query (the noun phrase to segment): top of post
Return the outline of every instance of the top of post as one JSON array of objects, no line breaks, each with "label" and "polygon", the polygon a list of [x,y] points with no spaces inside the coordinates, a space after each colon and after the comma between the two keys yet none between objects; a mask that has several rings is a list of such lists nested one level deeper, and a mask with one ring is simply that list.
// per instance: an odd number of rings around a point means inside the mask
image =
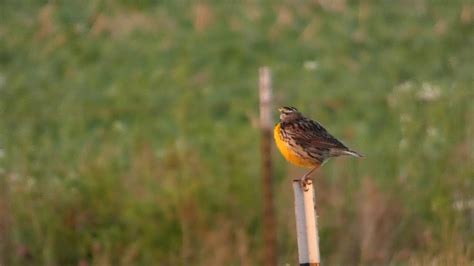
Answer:
[{"label": "top of post", "polygon": [[260,105],[260,124],[262,128],[267,129],[271,129],[272,125],[271,112],[271,96],[272,92],[271,72],[269,67],[264,66],[259,69],[259,83]]}]

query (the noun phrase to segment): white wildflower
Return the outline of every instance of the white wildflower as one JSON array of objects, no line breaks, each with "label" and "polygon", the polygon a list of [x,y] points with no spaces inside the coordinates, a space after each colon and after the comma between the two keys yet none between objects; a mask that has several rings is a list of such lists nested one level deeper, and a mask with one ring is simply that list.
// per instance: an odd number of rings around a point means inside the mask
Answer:
[{"label": "white wildflower", "polygon": [[389,106],[393,108],[398,107],[400,102],[403,102],[403,98],[412,91],[414,87],[412,82],[411,81],[407,81],[403,83],[394,87],[392,91],[388,96],[387,98]]},{"label": "white wildflower", "polygon": [[458,200],[453,203],[453,208],[459,211],[461,211],[469,209],[474,209],[474,199],[468,199],[466,200]]},{"label": "white wildflower", "polygon": [[407,81],[395,87],[395,90],[401,92],[408,92],[412,91],[414,86],[413,87],[413,82],[409,81]]},{"label": "white wildflower", "polygon": [[437,128],[433,127],[429,127],[427,130],[427,133],[428,137],[432,138],[436,138],[439,137],[439,130]]},{"label": "white wildflower", "polygon": [[319,63],[315,60],[308,60],[310,61],[305,61],[303,67],[304,65],[304,69],[311,71],[312,71],[316,70],[319,66]]},{"label": "white wildflower", "polygon": [[431,84],[427,82],[424,82],[421,87],[416,96],[418,97],[418,99],[426,101],[433,101],[437,99],[441,96],[441,91],[439,87]]},{"label": "white wildflower", "polygon": [[125,131],[126,127],[124,123],[122,121],[118,120],[117,120],[113,122],[113,129],[116,131],[121,132]]}]

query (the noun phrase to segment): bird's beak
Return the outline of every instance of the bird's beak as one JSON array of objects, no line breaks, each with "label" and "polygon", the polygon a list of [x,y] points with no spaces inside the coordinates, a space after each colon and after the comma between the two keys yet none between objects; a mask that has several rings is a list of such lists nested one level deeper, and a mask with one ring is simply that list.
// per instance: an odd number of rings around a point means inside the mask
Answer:
[{"label": "bird's beak", "polygon": [[282,112],[283,108],[279,107],[278,110],[280,113]]}]

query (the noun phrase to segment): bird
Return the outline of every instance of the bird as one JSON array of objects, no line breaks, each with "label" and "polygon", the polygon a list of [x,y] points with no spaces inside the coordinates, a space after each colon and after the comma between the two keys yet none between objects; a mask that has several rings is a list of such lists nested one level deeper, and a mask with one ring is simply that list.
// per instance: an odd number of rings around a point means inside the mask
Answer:
[{"label": "bird", "polygon": [[304,188],[313,180],[309,176],[331,157],[337,157],[343,155],[348,155],[358,157],[363,157],[363,155],[355,151],[350,149],[339,140],[332,136],[321,124],[306,117],[294,107],[286,106],[278,108],[280,115],[280,121],[274,126],[274,138],[277,147],[285,159],[289,162],[297,166],[310,169],[311,170],[299,179]]}]

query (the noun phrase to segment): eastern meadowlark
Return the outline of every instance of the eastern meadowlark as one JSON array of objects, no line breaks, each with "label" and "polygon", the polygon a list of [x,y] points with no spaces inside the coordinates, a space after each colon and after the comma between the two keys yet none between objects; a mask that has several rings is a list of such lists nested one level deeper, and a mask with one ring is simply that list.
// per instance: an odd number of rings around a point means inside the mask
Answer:
[{"label": "eastern meadowlark", "polygon": [[319,123],[303,116],[295,107],[279,107],[280,117],[280,122],[274,127],[274,138],[278,148],[287,161],[298,166],[312,169],[301,178],[303,186],[310,180],[309,176],[327,160],[331,157],[336,157],[342,155],[351,155],[357,157],[363,157],[358,152],[351,150],[340,141],[327,132],[327,130]]}]

